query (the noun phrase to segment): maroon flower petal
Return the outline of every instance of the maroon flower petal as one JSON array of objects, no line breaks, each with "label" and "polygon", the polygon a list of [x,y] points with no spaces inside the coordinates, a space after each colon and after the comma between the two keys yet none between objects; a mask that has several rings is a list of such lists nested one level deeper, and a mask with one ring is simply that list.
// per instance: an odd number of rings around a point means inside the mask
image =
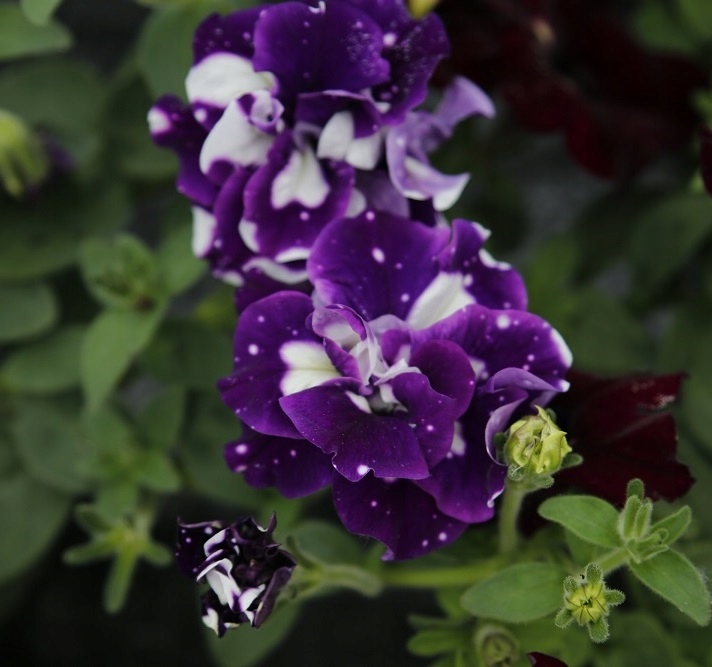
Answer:
[{"label": "maroon flower petal", "polygon": [[661,497],[671,501],[684,495],[690,488],[694,480],[686,466],[675,459],[677,447],[675,423],[673,417],[663,410],[678,396],[683,376],[679,374],[660,376],[632,376],[613,378],[599,378],[575,371],[568,374],[572,386],[567,394],[558,396],[551,405],[568,434],[568,438],[575,452],[583,456],[584,464],[563,471],[557,475],[557,480],[618,503],[624,502],[627,482],[633,478],[641,478],[645,484],[647,495],[654,499]]},{"label": "maroon flower petal", "polygon": [[561,660],[552,656],[538,652],[531,652],[527,654],[527,656],[534,667],[567,667],[567,664]]}]

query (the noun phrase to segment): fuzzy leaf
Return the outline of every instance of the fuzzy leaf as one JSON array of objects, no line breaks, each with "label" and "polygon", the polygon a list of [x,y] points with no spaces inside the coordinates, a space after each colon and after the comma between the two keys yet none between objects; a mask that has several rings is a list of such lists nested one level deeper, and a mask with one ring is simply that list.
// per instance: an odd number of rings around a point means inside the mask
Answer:
[{"label": "fuzzy leaf", "polygon": [[0,480],[0,505],[3,509],[0,513],[0,582],[4,582],[17,575],[37,561],[50,545],[64,525],[70,509],[70,497],[52,489],[32,479],[24,472]]},{"label": "fuzzy leaf", "polygon": [[8,356],[0,369],[0,383],[10,391],[28,394],[49,394],[73,388],[79,384],[79,353],[85,329],[82,325],[67,325],[41,340],[21,347]]},{"label": "fuzzy leaf", "polygon": [[559,524],[582,539],[596,545],[614,548],[620,546],[620,541],[616,529],[618,513],[612,505],[601,499],[591,496],[556,496],[545,501],[539,508],[539,513],[542,517]]},{"label": "fuzzy leaf", "polygon": [[85,444],[80,436],[78,421],[66,410],[47,400],[24,400],[15,402],[13,419],[10,424],[17,448],[18,454],[24,463],[27,471],[36,479],[59,491],[71,493],[86,490],[86,484],[77,471],[77,465],[84,453]]},{"label": "fuzzy leaf", "polygon": [[135,357],[149,342],[160,322],[163,312],[163,307],[157,307],[147,312],[138,312],[130,310],[108,310],[99,315],[90,325],[82,348],[80,366],[82,384],[87,401],[89,410],[94,410],[107,398]]},{"label": "fuzzy leaf", "polygon": [[61,4],[62,0],[20,0],[21,7],[26,17],[33,23],[39,25],[43,25],[47,23],[59,5]]},{"label": "fuzzy leaf", "polygon": [[19,6],[3,2],[0,6],[0,60],[6,60],[21,57],[55,52],[65,50],[71,46],[72,40],[70,32],[59,23],[52,21],[42,25],[36,25],[27,18]]},{"label": "fuzzy leaf", "polygon": [[44,284],[16,286],[0,286],[0,312],[7,314],[0,318],[0,343],[20,340],[41,334],[51,328],[58,316],[58,306],[53,292]]},{"label": "fuzzy leaf", "polygon": [[687,558],[681,554],[672,550],[668,550],[651,559],[638,563],[630,563],[631,570],[644,584],[691,618],[700,625],[707,625],[710,620],[710,596],[701,574]]},{"label": "fuzzy leaf", "polygon": [[513,623],[525,623],[552,613],[562,604],[562,583],[567,574],[561,567],[548,563],[519,563],[503,570],[492,577],[472,586],[462,596],[461,603],[465,610],[478,617]]}]

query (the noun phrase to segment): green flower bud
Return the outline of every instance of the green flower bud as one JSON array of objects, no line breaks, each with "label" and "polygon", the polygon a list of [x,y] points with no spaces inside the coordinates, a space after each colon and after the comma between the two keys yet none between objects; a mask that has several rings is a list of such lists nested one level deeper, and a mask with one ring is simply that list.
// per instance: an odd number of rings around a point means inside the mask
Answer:
[{"label": "green flower bud", "polygon": [[484,625],[477,630],[474,640],[476,651],[482,667],[505,667],[515,664],[520,656],[517,639],[509,631],[502,627],[491,625]]},{"label": "green flower bud", "polygon": [[9,194],[15,197],[20,197],[30,189],[40,184],[46,177],[49,171],[50,165],[49,159],[38,137],[16,116],[0,109],[0,181]]},{"label": "green flower bud", "polygon": [[619,605],[625,600],[625,595],[619,590],[607,588],[603,579],[601,567],[595,563],[590,563],[579,577],[567,577],[564,581],[564,604],[555,617],[555,623],[559,628],[564,628],[575,621],[578,625],[587,627],[590,638],[597,643],[605,641],[608,637],[608,618],[611,607]]},{"label": "green flower bud", "polygon": [[525,477],[542,476],[549,477],[561,468],[565,456],[572,451],[566,439],[566,435],[554,422],[551,413],[536,405],[538,415],[530,415],[519,420],[510,427],[504,449],[505,460],[509,466],[509,473],[511,478],[518,481]]}]

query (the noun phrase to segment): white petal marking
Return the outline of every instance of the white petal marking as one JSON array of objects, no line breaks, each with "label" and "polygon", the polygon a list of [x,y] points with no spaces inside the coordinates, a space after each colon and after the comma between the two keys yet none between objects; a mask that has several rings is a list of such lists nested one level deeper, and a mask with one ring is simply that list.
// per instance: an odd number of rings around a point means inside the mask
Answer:
[{"label": "white petal marking", "polygon": [[476,303],[475,297],[465,289],[465,277],[459,273],[440,273],[421,294],[414,303],[407,317],[407,322],[415,329],[425,328],[451,315],[467,305]]},{"label": "white petal marking", "polygon": [[302,151],[294,150],[287,164],[273,181],[271,193],[271,204],[276,209],[280,209],[295,201],[309,208],[317,208],[323,204],[329,193],[329,185],[324,177],[319,163],[313,151],[309,146]]},{"label": "white petal marking", "polygon": [[186,81],[186,89],[188,98],[191,103],[198,101],[224,108],[233,100],[245,94],[259,90],[269,90],[275,85],[275,76],[269,72],[255,72],[250,60],[234,54],[221,52],[212,54],[190,69]]},{"label": "white petal marking", "polygon": [[280,357],[288,369],[285,373],[280,383],[280,389],[283,395],[287,396],[320,385],[330,379],[341,377],[341,375],[331,362],[324,349],[319,343],[303,341],[288,341],[281,346],[279,352]]}]

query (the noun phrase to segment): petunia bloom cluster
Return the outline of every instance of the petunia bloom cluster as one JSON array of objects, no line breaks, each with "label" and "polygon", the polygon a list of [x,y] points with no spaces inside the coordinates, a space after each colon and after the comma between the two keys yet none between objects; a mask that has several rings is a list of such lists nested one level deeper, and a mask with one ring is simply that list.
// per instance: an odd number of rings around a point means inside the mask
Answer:
[{"label": "petunia bloom cluster", "polygon": [[469,175],[446,176],[430,165],[429,156],[463,118],[475,114],[490,116],[495,112],[489,98],[465,78],[455,79],[434,111],[414,110],[425,98],[427,82],[438,60],[449,51],[444,29],[435,15],[415,21],[400,0],[332,0],[314,5],[295,0],[207,18],[198,28],[194,40],[194,63],[186,79],[187,105],[172,95],[161,98],[148,114],[154,142],[174,150],[181,161],[177,188],[192,201],[194,217],[194,253],[209,260],[215,275],[238,287],[241,305],[286,286],[303,286],[307,277],[304,263],[319,232],[332,220],[358,215],[368,207],[406,216],[417,206],[419,219],[431,223],[460,196]]},{"label": "petunia bloom cluster", "polygon": [[314,4],[292,1],[209,18],[198,27],[194,44],[195,62],[187,77],[188,105],[166,96],[148,114],[154,139],[179,153],[178,187],[194,204],[194,250],[210,261],[214,273],[235,285],[240,315],[234,338],[234,371],[218,384],[223,399],[243,424],[242,437],[226,446],[226,463],[255,487],[273,486],[290,499],[331,487],[336,511],[347,530],[382,541],[387,559],[414,558],[453,542],[468,526],[491,519],[508,470],[495,448],[495,436],[566,389],[571,356],[561,337],[547,322],[527,311],[526,290],[519,274],[483,249],[488,232],[478,224],[459,219],[448,225],[441,213],[457,200],[469,176],[440,174],[429,162],[429,156],[468,115],[493,115],[493,104],[474,84],[456,77],[432,112],[419,107],[435,64],[449,50],[439,18],[412,19],[401,0],[331,0]]}]

